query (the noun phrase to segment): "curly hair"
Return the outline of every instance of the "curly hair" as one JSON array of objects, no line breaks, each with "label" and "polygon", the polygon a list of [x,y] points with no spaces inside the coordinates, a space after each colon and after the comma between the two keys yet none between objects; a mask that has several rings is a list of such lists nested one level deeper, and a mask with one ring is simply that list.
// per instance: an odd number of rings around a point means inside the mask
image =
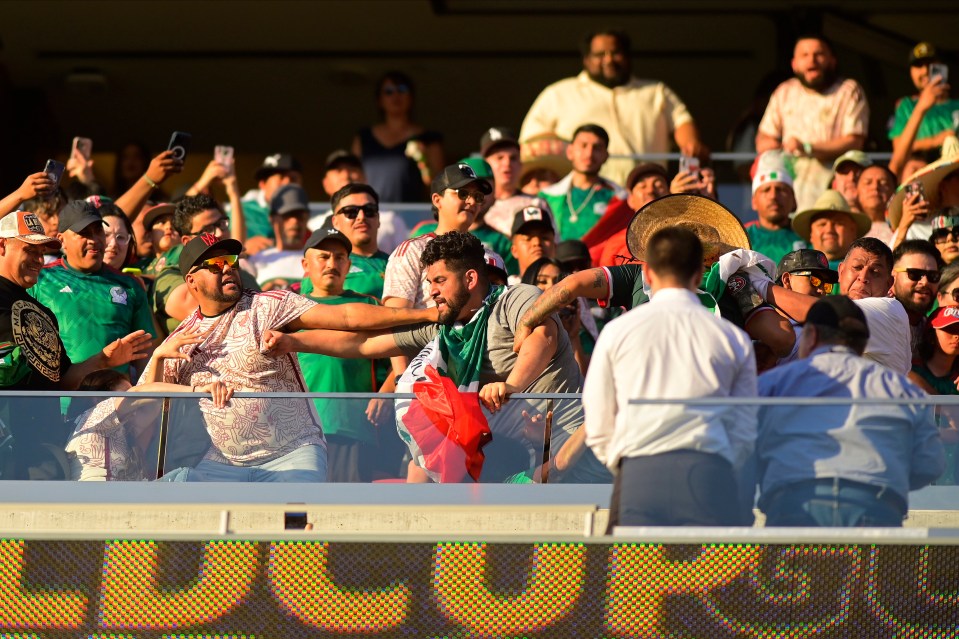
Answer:
[{"label": "curly hair", "polygon": [[452,231],[434,238],[426,245],[420,258],[422,265],[428,267],[440,261],[445,261],[447,267],[450,271],[460,274],[472,269],[477,271],[483,280],[487,279],[486,274],[485,251],[482,243],[477,237],[469,233]]},{"label": "curly hair", "polygon": [[192,235],[192,221],[195,216],[205,210],[215,210],[223,212],[218,202],[213,198],[205,194],[197,194],[199,195],[183,197],[176,205],[173,222],[173,226],[181,236]]}]

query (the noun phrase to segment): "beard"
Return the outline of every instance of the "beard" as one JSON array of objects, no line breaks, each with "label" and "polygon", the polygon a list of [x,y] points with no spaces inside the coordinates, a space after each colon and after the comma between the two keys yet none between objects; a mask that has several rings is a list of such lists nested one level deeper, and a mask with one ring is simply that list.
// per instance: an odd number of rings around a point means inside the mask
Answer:
[{"label": "beard", "polygon": [[630,69],[626,68],[623,68],[612,77],[608,77],[602,74],[595,74],[587,72],[591,80],[610,89],[626,84],[629,80],[630,74]]},{"label": "beard", "polygon": [[936,298],[936,295],[930,295],[928,301],[921,302],[910,296],[897,296],[897,298],[906,310],[906,311],[916,315],[925,315],[931,308]]},{"label": "beard", "polygon": [[465,290],[452,297],[445,300],[446,306],[446,310],[439,313],[438,319],[438,323],[443,325],[452,326],[457,320],[458,316],[469,301],[469,291]]},{"label": "beard", "polygon": [[805,88],[821,93],[833,85],[839,75],[834,67],[833,69],[823,69],[819,78],[812,82],[807,82],[804,75],[796,72],[795,76]]}]

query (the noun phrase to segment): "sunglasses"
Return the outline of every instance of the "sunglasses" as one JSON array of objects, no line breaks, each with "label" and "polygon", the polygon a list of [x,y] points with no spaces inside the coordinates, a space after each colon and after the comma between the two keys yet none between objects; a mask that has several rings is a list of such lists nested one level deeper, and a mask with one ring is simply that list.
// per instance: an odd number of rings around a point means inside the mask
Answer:
[{"label": "sunglasses", "polygon": [[196,272],[200,270],[208,270],[215,274],[220,274],[225,270],[226,266],[234,267],[238,260],[238,255],[224,255],[207,259],[197,264],[191,272]]},{"label": "sunglasses", "polygon": [[389,96],[396,94],[406,94],[410,93],[410,87],[405,84],[400,84],[394,86],[388,85],[383,88],[382,91],[383,94]]},{"label": "sunglasses", "polygon": [[355,220],[361,211],[366,218],[378,216],[378,206],[375,204],[366,204],[364,205],[347,205],[342,207],[335,215],[343,215],[351,220]]},{"label": "sunglasses", "polygon": [[809,275],[809,280],[811,285],[815,288],[821,288],[825,294],[832,294],[835,288],[837,288],[838,284],[825,282],[820,278],[813,275]]},{"label": "sunglasses", "polygon": [[457,195],[460,200],[464,201],[471,196],[476,204],[480,204],[484,202],[486,195],[479,191],[472,191],[465,188],[455,189]]},{"label": "sunglasses", "polygon": [[917,284],[923,277],[926,277],[929,283],[934,284],[939,283],[941,275],[939,271],[935,270],[927,270],[915,268],[895,268],[893,272],[906,273],[909,280]]},{"label": "sunglasses", "polygon": [[933,231],[933,242],[936,244],[940,244],[945,243],[951,240],[953,242],[959,242],[959,227],[953,227],[950,229],[937,229]]}]

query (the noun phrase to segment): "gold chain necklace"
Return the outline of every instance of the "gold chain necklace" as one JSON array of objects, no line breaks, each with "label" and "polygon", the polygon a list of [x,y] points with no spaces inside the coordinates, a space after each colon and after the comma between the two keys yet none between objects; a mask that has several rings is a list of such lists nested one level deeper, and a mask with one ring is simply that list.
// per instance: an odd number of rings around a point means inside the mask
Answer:
[{"label": "gold chain necklace", "polygon": [[578,208],[574,208],[572,200],[572,191],[574,187],[571,183],[569,191],[567,191],[566,198],[567,206],[570,211],[569,220],[571,223],[575,224],[578,220],[579,213],[583,211],[590,201],[593,196],[599,188],[599,184],[597,183],[592,185],[587,196]]}]

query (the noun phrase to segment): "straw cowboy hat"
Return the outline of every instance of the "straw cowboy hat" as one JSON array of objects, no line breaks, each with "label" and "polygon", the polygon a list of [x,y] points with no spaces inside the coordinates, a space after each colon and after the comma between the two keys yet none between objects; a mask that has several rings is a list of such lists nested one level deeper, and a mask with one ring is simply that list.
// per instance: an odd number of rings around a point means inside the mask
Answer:
[{"label": "straw cowboy hat", "polygon": [[655,200],[642,207],[633,217],[627,229],[627,245],[632,256],[640,261],[645,261],[645,248],[649,238],[657,231],[665,227],[683,226],[694,232],[704,245],[704,255],[716,257],[738,248],[751,249],[749,238],[742,224],[734,214],[717,202],[704,196],[688,194],[673,194]]},{"label": "straw cowboy hat", "polygon": [[791,225],[794,232],[807,242],[810,242],[811,224],[815,216],[825,213],[845,213],[850,216],[857,225],[857,238],[864,236],[871,229],[872,221],[870,217],[862,213],[852,211],[845,199],[838,191],[827,189],[817,199],[812,208],[796,214],[792,221]]},{"label": "straw cowboy hat", "polygon": [[959,169],[959,139],[949,136],[943,144],[940,159],[920,169],[903,181],[888,205],[888,220],[892,229],[896,229],[901,218],[902,212],[902,207],[905,197],[905,188],[907,184],[918,181],[922,183],[926,194],[926,198],[934,212],[940,208],[939,185],[946,176]]},{"label": "straw cowboy hat", "polygon": [[[522,168],[521,173],[524,176],[529,172],[535,169],[545,168],[553,171],[561,178],[571,171],[572,165],[566,155],[567,141],[551,133],[543,133],[522,141],[520,148]],[[534,149],[540,149],[540,154],[534,154]],[[549,152],[543,152],[547,147]]]}]

